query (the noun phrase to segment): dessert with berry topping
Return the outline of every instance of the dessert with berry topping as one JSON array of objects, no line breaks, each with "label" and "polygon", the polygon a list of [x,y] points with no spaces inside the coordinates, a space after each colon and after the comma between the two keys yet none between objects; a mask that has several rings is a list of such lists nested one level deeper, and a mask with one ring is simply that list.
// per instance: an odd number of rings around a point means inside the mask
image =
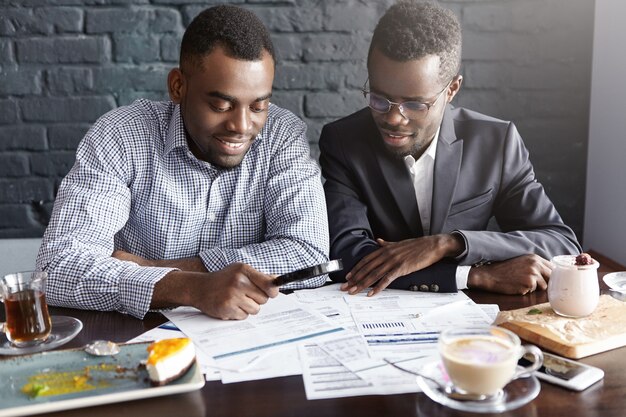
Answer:
[{"label": "dessert with berry topping", "polygon": [[551,272],[548,284],[548,299],[552,308],[558,315],[575,318],[588,316],[595,310],[599,302],[599,285],[597,271],[600,264],[588,254],[584,253],[577,255],[562,255],[556,256],[551,260],[555,267]]},{"label": "dessert with berry topping", "polygon": [[579,266],[588,265],[592,265],[594,262],[593,258],[588,254],[586,253],[582,253],[575,257],[575,265]]},{"label": "dessert with berry topping", "polygon": [[189,338],[176,338],[174,339],[166,339],[155,342],[149,345],[147,349],[149,353],[146,366],[152,385],[164,385],[182,376],[191,368],[195,361],[195,352],[193,344]]}]

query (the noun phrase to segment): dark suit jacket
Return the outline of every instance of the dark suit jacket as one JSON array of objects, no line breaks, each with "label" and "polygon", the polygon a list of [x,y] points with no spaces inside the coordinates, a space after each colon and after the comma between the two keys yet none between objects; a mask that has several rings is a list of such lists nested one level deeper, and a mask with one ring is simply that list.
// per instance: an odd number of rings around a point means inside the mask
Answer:
[{"label": "dark suit jacket", "polygon": [[[513,124],[465,109],[448,106],[444,114],[435,158],[431,221],[431,234],[459,231],[465,239],[468,251],[458,259],[442,261],[428,268],[397,279],[390,287],[410,289],[420,288],[443,291],[456,291],[455,272],[457,265],[470,265],[487,261],[501,261],[525,254],[534,253],[548,259],[555,255],[580,253],[580,247],[572,230],[565,225],[535,175],[522,139]],[[343,281],[347,272],[363,257],[378,248],[374,239],[379,237],[391,242],[422,236],[421,224],[414,190],[410,174],[403,161],[388,155],[368,107],[347,117],[324,126],[319,143],[321,151],[320,160],[328,210],[331,244],[331,258],[343,258],[344,272],[331,276],[334,280]],[[486,231],[491,216],[496,220],[502,232]]]}]

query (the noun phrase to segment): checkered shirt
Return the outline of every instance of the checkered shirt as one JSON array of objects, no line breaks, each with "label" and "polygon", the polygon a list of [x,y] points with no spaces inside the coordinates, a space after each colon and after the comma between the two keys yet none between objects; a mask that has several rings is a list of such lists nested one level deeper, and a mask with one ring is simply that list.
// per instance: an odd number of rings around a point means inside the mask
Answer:
[{"label": "checkered shirt", "polygon": [[[310,158],[305,123],[288,111],[271,104],[267,121],[240,165],[232,169],[222,169],[194,157],[187,144],[179,106],[172,103],[138,100],[131,105],[113,110],[99,119],[78,146],[75,164],[61,184],[37,260],[37,267],[48,271],[47,300],[53,305],[100,310],[115,310],[142,318],[149,309],[155,284],[174,268],[146,267],[111,257],[115,248],[149,259],[176,259],[200,256],[208,271],[215,271],[235,262],[246,263],[265,273],[281,274],[328,260],[329,241],[326,209],[318,165]],[[292,285],[292,289],[322,286],[326,275]]]}]

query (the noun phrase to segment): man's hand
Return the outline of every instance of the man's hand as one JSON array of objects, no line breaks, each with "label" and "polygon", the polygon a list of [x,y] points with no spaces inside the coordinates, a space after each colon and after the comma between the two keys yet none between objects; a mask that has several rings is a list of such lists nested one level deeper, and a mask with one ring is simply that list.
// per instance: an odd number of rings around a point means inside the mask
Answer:
[{"label": "man's hand", "polygon": [[552,270],[554,267],[552,263],[537,255],[531,254],[521,256],[504,261],[478,267],[471,268],[468,279],[468,288],[475,288],[498,293],[509,294],[519,294],[524,295],[538,289],[545,290]]},{"label": "man's hand", "polygon": [[381,239],[376,239],[381,248],[361,259],[346,276],[347,282],[341,285],[341,290],[347,291],[351,294],[355,294],[375,284],[374,288],[368,292],[368,296],[373,296],[384,289],[397,278],[430,266],[445,257],[455,256],[461,253],[464,249],[463,239],[455,235],[441,234],[396,242],[387,242]]},{"label": "man's hand", "polygon": [[247,318],[250,314],[255,315],[260,311],[261,305],[265,304],[269,298],[277,297],[279,290],[273,283],[274,277],[264,274],[245,264],[237,263],[228,266],[216,272],[204,273],[173,271],[166,275],[155,287],[151,307],[156,308],[177,305],[189,305],[197,308],[209,316],[225,320],[239,320]]},{"label": "man's hand", "polygon": [[115,250],[111,256],[120,260],[133,262],[141,266],[152,267],[164,267],[177,268],[184,271],[205,272],[207,271],[202,261],[199,257],[165,260],[151,260],[120,250]]}]

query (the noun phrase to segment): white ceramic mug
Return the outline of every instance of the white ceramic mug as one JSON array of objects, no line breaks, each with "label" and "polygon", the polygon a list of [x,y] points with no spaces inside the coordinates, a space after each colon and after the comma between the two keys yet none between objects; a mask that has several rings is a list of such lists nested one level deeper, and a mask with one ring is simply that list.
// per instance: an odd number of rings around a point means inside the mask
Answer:
[{"label": "white ceramic mug", "polygon": [[[438,347],[442,361],[448,375],[456,390],[471,394],[492,396],[496,394],[511,381],[520,377],[527,376],[539,368],[543,362],[543,353],[534,345],[522,345],[519,337],[510,331],[496,326],[485,326],[485,327],[461,329],[449,329],[442,332],[439,338]],[[518,361],[526,352],[534,357],[532,364],[527,367],[518,369]]]}]

